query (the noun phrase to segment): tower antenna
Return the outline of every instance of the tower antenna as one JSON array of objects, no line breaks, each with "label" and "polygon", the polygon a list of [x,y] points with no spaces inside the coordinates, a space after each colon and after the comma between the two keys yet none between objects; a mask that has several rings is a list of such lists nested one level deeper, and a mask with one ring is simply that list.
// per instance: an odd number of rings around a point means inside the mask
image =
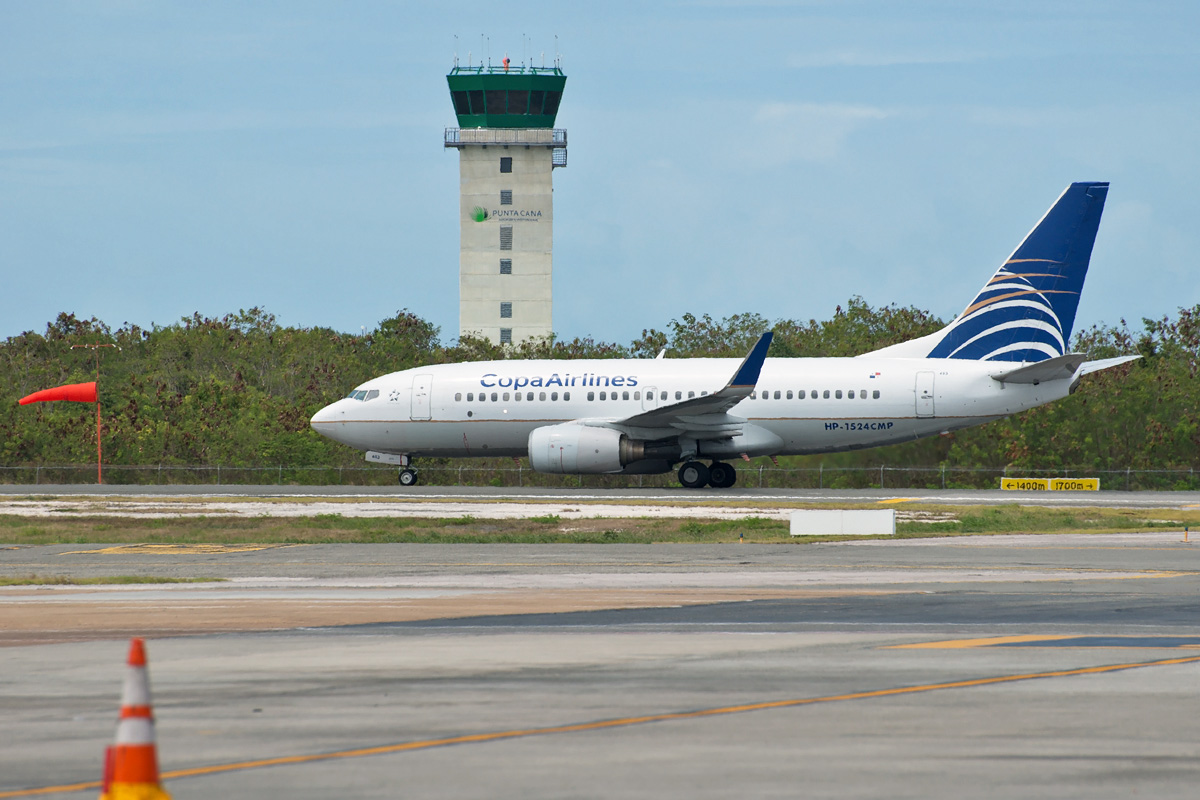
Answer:
[{"label": "tower antenna", "polygon": [[458,54],[458,42],[459,38],[457,34],[454,37],[454,60],[453,64],[456,69],[459,65]]}]

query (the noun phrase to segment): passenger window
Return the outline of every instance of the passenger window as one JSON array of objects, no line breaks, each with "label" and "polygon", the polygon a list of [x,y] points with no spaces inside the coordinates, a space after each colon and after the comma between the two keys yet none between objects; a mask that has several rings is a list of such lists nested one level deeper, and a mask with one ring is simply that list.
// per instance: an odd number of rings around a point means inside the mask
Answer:
[{"label": "passenger window", "polygon": [[688,394],[688,398],[691,399],[695,397],[695,392],[693,391],[689,391]]},{"label": "passenger window", "polygon": [[781,399],[781,393],[779,390],[775,390],[774,393],[774,399],[778,400]]},{"label": "passenger window", "polygon": [[460,393],[456,393],[455,396],[455,402],[461,402],[462,398],[462,394]]},{"label": "passenger window", "polygon": [[[504,392],[506,393],[503,393],[503,399],[505,402],[509,401],[510,396],[508,392]],[[839,393],[839,398],[840,396],[840,391]]]},{"label": "passenger window", "polygon": [[682,398],[682,392],[680,391],[676,391],[675,394],[675,399],[677,400],[681,400]]},{"label": "passenger window", "polygon": [[590,401],[594,401],[595,397],[595,393],[593,392],[588,392],[587,396],[587,400]]},{"label": "passenger window", "polygon": [[843,395],[843,394],[842,390],[836,390],[835,395],[835,399],[842,399]]},{"label": "passenger window", "polygon": [[552,392],[551,395],[551,400],[553,401],[557,401],[558,399],[558,393],[556,392]]},{"label": "passenger window", "polygon": [[613,401],[617,401],[619,398],[618,393],[614,391],[614,392],[611,393],[610,398]]},{"label": "passenger window", "polygon": [[817,390],[811,390],[810,395],[810,399],[817,399],[818,395]]},{"label": "passenger window", "polygon": [[849,390],[848,393],[848,399],[855,399],[855,391],[853,390]]},{"label": "passenger window", "polygon": [[534,398],[534,393],[529,391],[526,395],[526,400],[531,402]]},{"label": "passenger window", "polygon": [[823,399],[829,399],[830,395],[830,391],[828,390],[824,390],[823,393]]},{"label": "passenger window", "polygon": [[494,392],[492,393],[491,394],[491,401],[493,402],[497,402],[498,400],[498,394]]},{"label": "passenger window", "polygon": [[860,390],[860,395],[859,395],[861,399],[867,399],[867,390],[863,389],[864,390]]},{"label": "passenger window", "polygon": [[641,399],[639,391],[635,391],[633,397],[634,400],[639,400]]},{"label": "passenger window", "polygon": [[872,395],[874,400],[875,399],[879,399],[880,397],[880,391],[878,390],[874,390]]},{"label": "passenger window", "polygon": [[602,390],[599,394],[599,398],[602,402],[603,401],[607,399],[607,393],[603,391]]},{"label": "passenger window", "polygon": [[787,390],[786,393],[786,399],[790,400],[793,399],[793,391],[791,390]]},{"label": "passenger window", "polygon": [[750,395],[750,399],[757,399],[757,393],[756,391],[752,391]]},{"label": "passenger window", "polygon": [[518,402],[522,400],[522,393],[517,391],[514,395],[514,401]]},{"label": "passenger window", "polygon": [[474,394],[472,393],[467,393],[467,402],[473,402],[474,400]]},{"label": "passenger window", "polygon": [[545,401],[546,399],[546,393],[544,392],[540,392],[539,395],[539,400],[541,401]]},{"label": "passenger window", "polygon": [[709,394],[708,393],[706,390],[701,392],[701,396],[705,396]]},{"label": "passenger window", "polygon": [[622,391],[622,399],[625,400],[629,400],[629,393],[628,391],[624,391],[623,393]]},{"label": "passenger window", "polygon": [[564,392],[563,396],[563,400],[565,401],[569,401],[570,399],[570,393],[568,392]]},{"label": "passenger window", "polygon": [[664,391],[663,391],[660,398],[663,402],[668,400],[668,392]]}]

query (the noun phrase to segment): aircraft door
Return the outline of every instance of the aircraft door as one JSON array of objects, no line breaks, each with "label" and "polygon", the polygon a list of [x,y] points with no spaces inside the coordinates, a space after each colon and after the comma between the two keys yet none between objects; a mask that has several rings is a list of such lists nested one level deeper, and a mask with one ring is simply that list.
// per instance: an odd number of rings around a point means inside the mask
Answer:
[{"label": "aircraft door", "polygon": [[658,408],[658,393],[656,387],[646,387],[643,391],[642,407],[644,411],[652,410]]},{"label": "aircraft door", "polygon": [[935,373],[931,371],[923,371],[916,374],[915,391],[915,409],[917,417],[930,417],[935,415],[934,387],[935,379]]},{"label": "aircraft door", "polygon": [[432,375],[414,375],[411,397],[411,420],[429,420],[431,416],[431,405]]}]

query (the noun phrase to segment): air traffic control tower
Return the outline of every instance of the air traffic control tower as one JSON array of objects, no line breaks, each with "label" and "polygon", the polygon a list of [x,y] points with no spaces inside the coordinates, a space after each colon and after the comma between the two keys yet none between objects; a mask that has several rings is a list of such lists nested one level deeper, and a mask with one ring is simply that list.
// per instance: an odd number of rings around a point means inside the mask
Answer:
[{"label": "air traffic control tower", "polygon": [[444,147],[458,149],[460,157],[460,334],[475,334],[501,344],[552,335],[552,176],[554,168],[566,166],[567,130],[553,128],[566,79],[558,63],[553,67],[511,67],[506,56],[503,67],[454,67],[447,79],[459,127],[445,129]]}]

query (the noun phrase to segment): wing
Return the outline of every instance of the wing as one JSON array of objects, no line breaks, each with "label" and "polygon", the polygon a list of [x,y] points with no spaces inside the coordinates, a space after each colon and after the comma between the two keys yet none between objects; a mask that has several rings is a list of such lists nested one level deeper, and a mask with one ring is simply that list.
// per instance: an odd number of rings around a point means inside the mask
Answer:
[{"label": "wing", "polygon": [[668,436],[683,435],[698,439],[724,438],[739,435],[746,420],[726,413],[734,406],[754,391],[774,333],[770,331],[763,334],[724,387],[716,392],[680,401],[609,423],[613,427],[637,430],[641,436],[649,438],[663,438]]}]

